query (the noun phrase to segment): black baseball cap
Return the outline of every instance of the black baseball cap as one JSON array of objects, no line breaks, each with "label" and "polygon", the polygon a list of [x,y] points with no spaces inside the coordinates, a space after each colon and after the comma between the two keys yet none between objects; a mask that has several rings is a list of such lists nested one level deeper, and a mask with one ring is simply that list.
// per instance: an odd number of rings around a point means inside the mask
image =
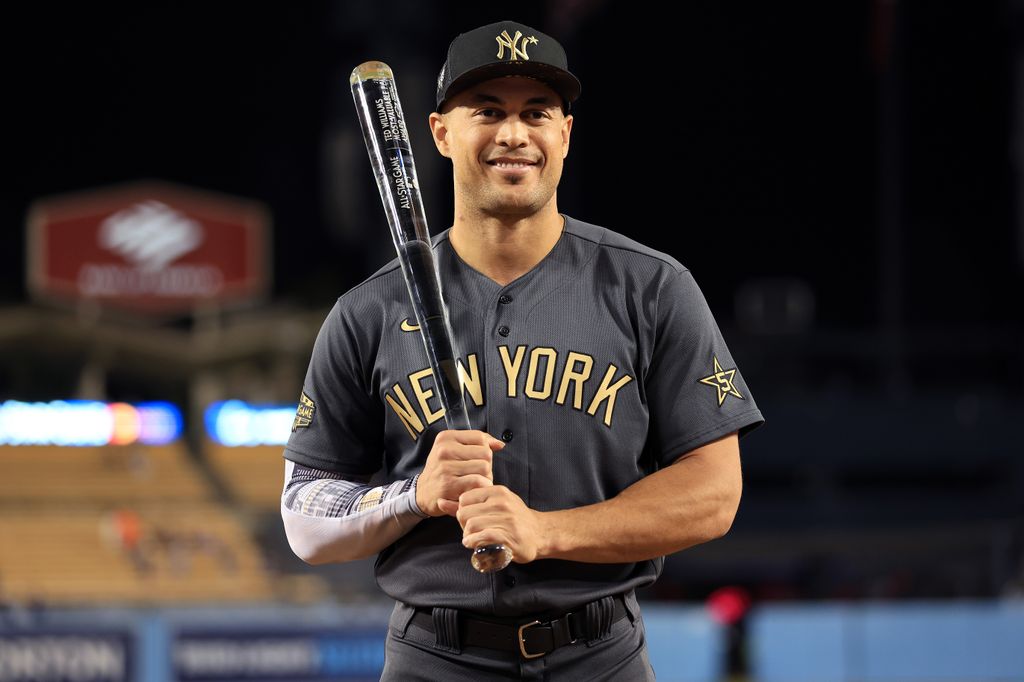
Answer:
[{"label": "black baseball cap", "polygon": [[565,115],[569,113],[571,103],[580,96],[581,83],[568,69],[566,54],[563,48],[554,38],[521,23],[510,21],[500,21],[458,35],[450,44],[446,60],[438,77],[435,109],[439,112],[445,102],[458,93],[483,81],[500,76],[517,75],[534,77],[544,82],[563,97]]}]

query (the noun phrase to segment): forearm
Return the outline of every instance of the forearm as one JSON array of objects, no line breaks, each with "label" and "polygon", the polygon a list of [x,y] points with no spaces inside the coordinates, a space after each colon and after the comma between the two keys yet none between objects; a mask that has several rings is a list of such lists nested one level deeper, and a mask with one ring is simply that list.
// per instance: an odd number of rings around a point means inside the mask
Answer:
[{"label": "forearm", "polygon": [[620,563],[641,561],[667,555],[722,536],[728,531],[739,501],[733,482],[719,475],[720,469],[704,455],[694,454],[638,481],[610,500],[582,507],[539,513],[543,539],[536,558],[555,558],[594,563]]},{"label": "forearm", "polygon": [[281,512],[288,540],[293,551],[307,563],[318,564],[357,560],[371,556],[389,545],[406,533],[426,516],[415,504],[416,479],[396,481],[388,485],[373,487],[366,485],[366,480],[345,480],[336,474],[294,465],[289,461],[286,465],[286,484],[282,493]]}]

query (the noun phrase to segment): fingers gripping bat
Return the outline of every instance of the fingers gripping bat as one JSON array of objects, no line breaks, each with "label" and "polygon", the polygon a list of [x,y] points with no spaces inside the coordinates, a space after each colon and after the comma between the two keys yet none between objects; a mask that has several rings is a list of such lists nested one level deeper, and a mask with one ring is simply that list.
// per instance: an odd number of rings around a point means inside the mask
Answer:
[{"label": "fingers gripping bat", "polygon": [[[356,67],[350,77],[350,84],[364,138],[412,305],[415,313],[449,429],[471,429],[455,362],[458,349],[454,341],[435,263],[418,183],[414,159],[393,73],[388,65],[379,61],[367,61]],[[486,573],[504,569],[512,559],[512,552],[501,544],[479,546],[471,553],[471,563],[476,570]]]}]

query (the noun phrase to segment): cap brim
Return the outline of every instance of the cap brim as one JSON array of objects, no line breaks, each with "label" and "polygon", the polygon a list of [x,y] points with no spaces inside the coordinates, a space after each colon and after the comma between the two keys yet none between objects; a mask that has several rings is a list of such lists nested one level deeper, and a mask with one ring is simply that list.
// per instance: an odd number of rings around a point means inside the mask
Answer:
[{"label": "cap brim", "polygon": [[496,63],[479,67],[460,76],[448,86],[445,98],[437,104],[438,111],[450,100],[461,92],[484,81],[504,76],[516,75],[534,77],[544,82],[571,103],[579,97],[581,90],[581,84],[575,76],[564,70],[542,63],[524,61]]}]

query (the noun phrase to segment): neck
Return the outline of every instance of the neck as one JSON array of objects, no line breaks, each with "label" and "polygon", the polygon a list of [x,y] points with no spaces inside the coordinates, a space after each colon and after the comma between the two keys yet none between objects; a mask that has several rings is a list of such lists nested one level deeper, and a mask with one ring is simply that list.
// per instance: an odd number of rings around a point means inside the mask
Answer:
[{"label": "neck", "polygon": [[553,200],[540,212],[527,216],[496,215],[478,213],[472,216],[457,212],[449,234],[449,241],[461,259],[467,264],[502,286],[507,284],[533,269],[552,249],[558,241],[563,229],[564,220]]}]

